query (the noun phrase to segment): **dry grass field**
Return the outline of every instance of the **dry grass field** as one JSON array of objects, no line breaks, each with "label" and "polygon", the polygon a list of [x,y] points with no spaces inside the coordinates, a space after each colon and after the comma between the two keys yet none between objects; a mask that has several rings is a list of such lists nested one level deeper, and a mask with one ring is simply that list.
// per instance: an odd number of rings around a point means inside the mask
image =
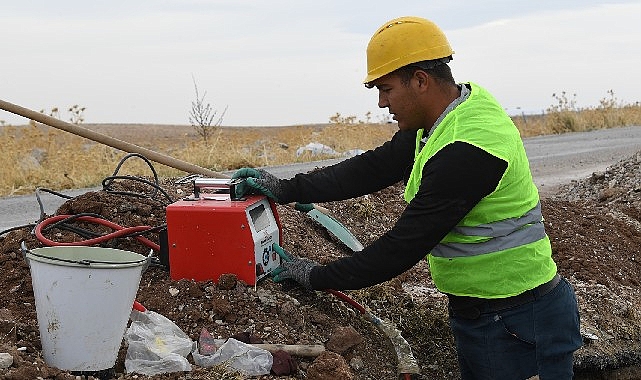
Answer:
[{"label": "dry grass field", "polygon": [[[82,127],[215,171],[220,171],[249,166],[264,166],[307,161],[333,157],[328,155],[296,154],[297,149],[312,142],[322,143],[341,153],[355,148],[366,149],[372,148],[389,138],[396,130],[392,124],[360,125],[345,125],[341,124],[283,127],[220,127],[213,133],[208,144],[204,143],[191,126],[167,125],[115,124],[87,124]],[[0,128],[0,143],[4,147],[1,159],[0,196],[23,194],[33,192],[36,187],[45,187],[53,190],[96,186],[107,176],[111,175],[117,163],[126,153],[84,138],[45,125],[7,126]],[[151,175],[150,168],[141,160],[129,160],[120,172],[130,175]],[[181,171],[158,164],[153,164],[160,177],[173,177],[186,175]]]}]

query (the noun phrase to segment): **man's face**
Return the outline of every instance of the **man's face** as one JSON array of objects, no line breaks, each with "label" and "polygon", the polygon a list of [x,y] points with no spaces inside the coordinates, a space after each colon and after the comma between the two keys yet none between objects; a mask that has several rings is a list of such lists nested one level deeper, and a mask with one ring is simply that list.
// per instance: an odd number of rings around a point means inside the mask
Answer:
[{"label": "man's face", "polygon": [[425,111],[418,99],[418,92],[416,91],[417,81],[413,77],[409,83],[403,83],[399,76],[391,73],[373,81],[372,85],[378,89],[379,95],[378,106],[381,108],[388,108],[388,112],[392,115],[392,119],[396,121],[400,130],[417,130],[426,127],[425,122]]}]

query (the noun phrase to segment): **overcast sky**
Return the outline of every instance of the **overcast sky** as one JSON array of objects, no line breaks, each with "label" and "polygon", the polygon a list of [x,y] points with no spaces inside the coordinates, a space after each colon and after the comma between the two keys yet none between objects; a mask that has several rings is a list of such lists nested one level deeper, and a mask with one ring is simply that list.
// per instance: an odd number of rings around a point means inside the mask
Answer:
[{"label": "overcast sky", "polygon": [[[186,0],[34,1],[3,1],[0,5],[0,99],[38,111],[77,104],[85,107],[85,123],[152,123],[188,125],[191,102],[195,100],[194,83],[217,112],[227,109],[222,125],[237,126],[290,125],[326,122],[335,113],[363,118],[369,110],[375,120],[387,113],[377,108],[377,93],[362,86],[366,71],[365,48],[373,32],[383,23],[398,16],[413,15],[428,18],[442,27],[456,53],[451,66],[457,82],[473,81],[489,89],[511,114],[541,112],[556,102],[551,94],[566,91],[582,107],[595,106],[612,91],[622,103],[641,102],[641,1],[551,0],[525,1],[503,0],[470,1],[464,0],[435,1],[417,0],[398,1],[292,0]],[[27,122],[0,109],[0,119],[13,125]]]}]

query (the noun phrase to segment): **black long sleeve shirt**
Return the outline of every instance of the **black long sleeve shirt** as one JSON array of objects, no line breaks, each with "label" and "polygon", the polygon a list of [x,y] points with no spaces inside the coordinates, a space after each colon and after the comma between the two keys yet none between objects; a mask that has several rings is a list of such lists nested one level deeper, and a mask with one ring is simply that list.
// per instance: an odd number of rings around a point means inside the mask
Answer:
[{"label": "black long sleeve shirt", "polygon": [[[311,286],[316,290],[329,289],[341,290],[362,288],[389,280],[409,269],[422,259],[483,198],[496,188],[507,166],[507,162],[494,156],[479,148],[463,142],[455,142],[446,146],[428,160],[423,169],[422,178],[418,192],[403,212],[393,227],[370,245],[352,255],[313,269],[310,278]],[[305,203],[343,200],[375,192],[408,178],[413,166],[416,133],[399,131],[388,142],[377,148],[332,166],[308,173],[300,174],[284,182],[285,203],[296,201]]]}]

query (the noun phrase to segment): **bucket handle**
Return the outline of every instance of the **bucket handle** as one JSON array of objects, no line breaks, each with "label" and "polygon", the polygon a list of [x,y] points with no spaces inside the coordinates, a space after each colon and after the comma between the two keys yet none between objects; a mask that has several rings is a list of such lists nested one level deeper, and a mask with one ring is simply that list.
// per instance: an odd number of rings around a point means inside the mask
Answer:
[{"label": "bucket handle", "polygon": [[145,262],[143,269],[143,273],[147,269],[151,260],[151,255],[153,254],[153,250],[151,250],[148,256],[143,259],[131,261],[117,262],[90,260],[85,259],[83,260],[71,260],[65,259],[46,256],[35,253],[27,248],[25,241],[21,241],[21,250],[23,254],[23,257],[29,265],[29,261],[25,259],[27,254],[28,253],[36,257],[42,258],[50,260],[83,265],[100,264],[139,264]]},{"label": "bucket handle", "polygon": [[31,251],[29,251],[24,240],[22,240],[20,245],[23,258],[23,260],[28,264],[26,265],[30,267],[29,259],[27,261],[26,254]]}]

